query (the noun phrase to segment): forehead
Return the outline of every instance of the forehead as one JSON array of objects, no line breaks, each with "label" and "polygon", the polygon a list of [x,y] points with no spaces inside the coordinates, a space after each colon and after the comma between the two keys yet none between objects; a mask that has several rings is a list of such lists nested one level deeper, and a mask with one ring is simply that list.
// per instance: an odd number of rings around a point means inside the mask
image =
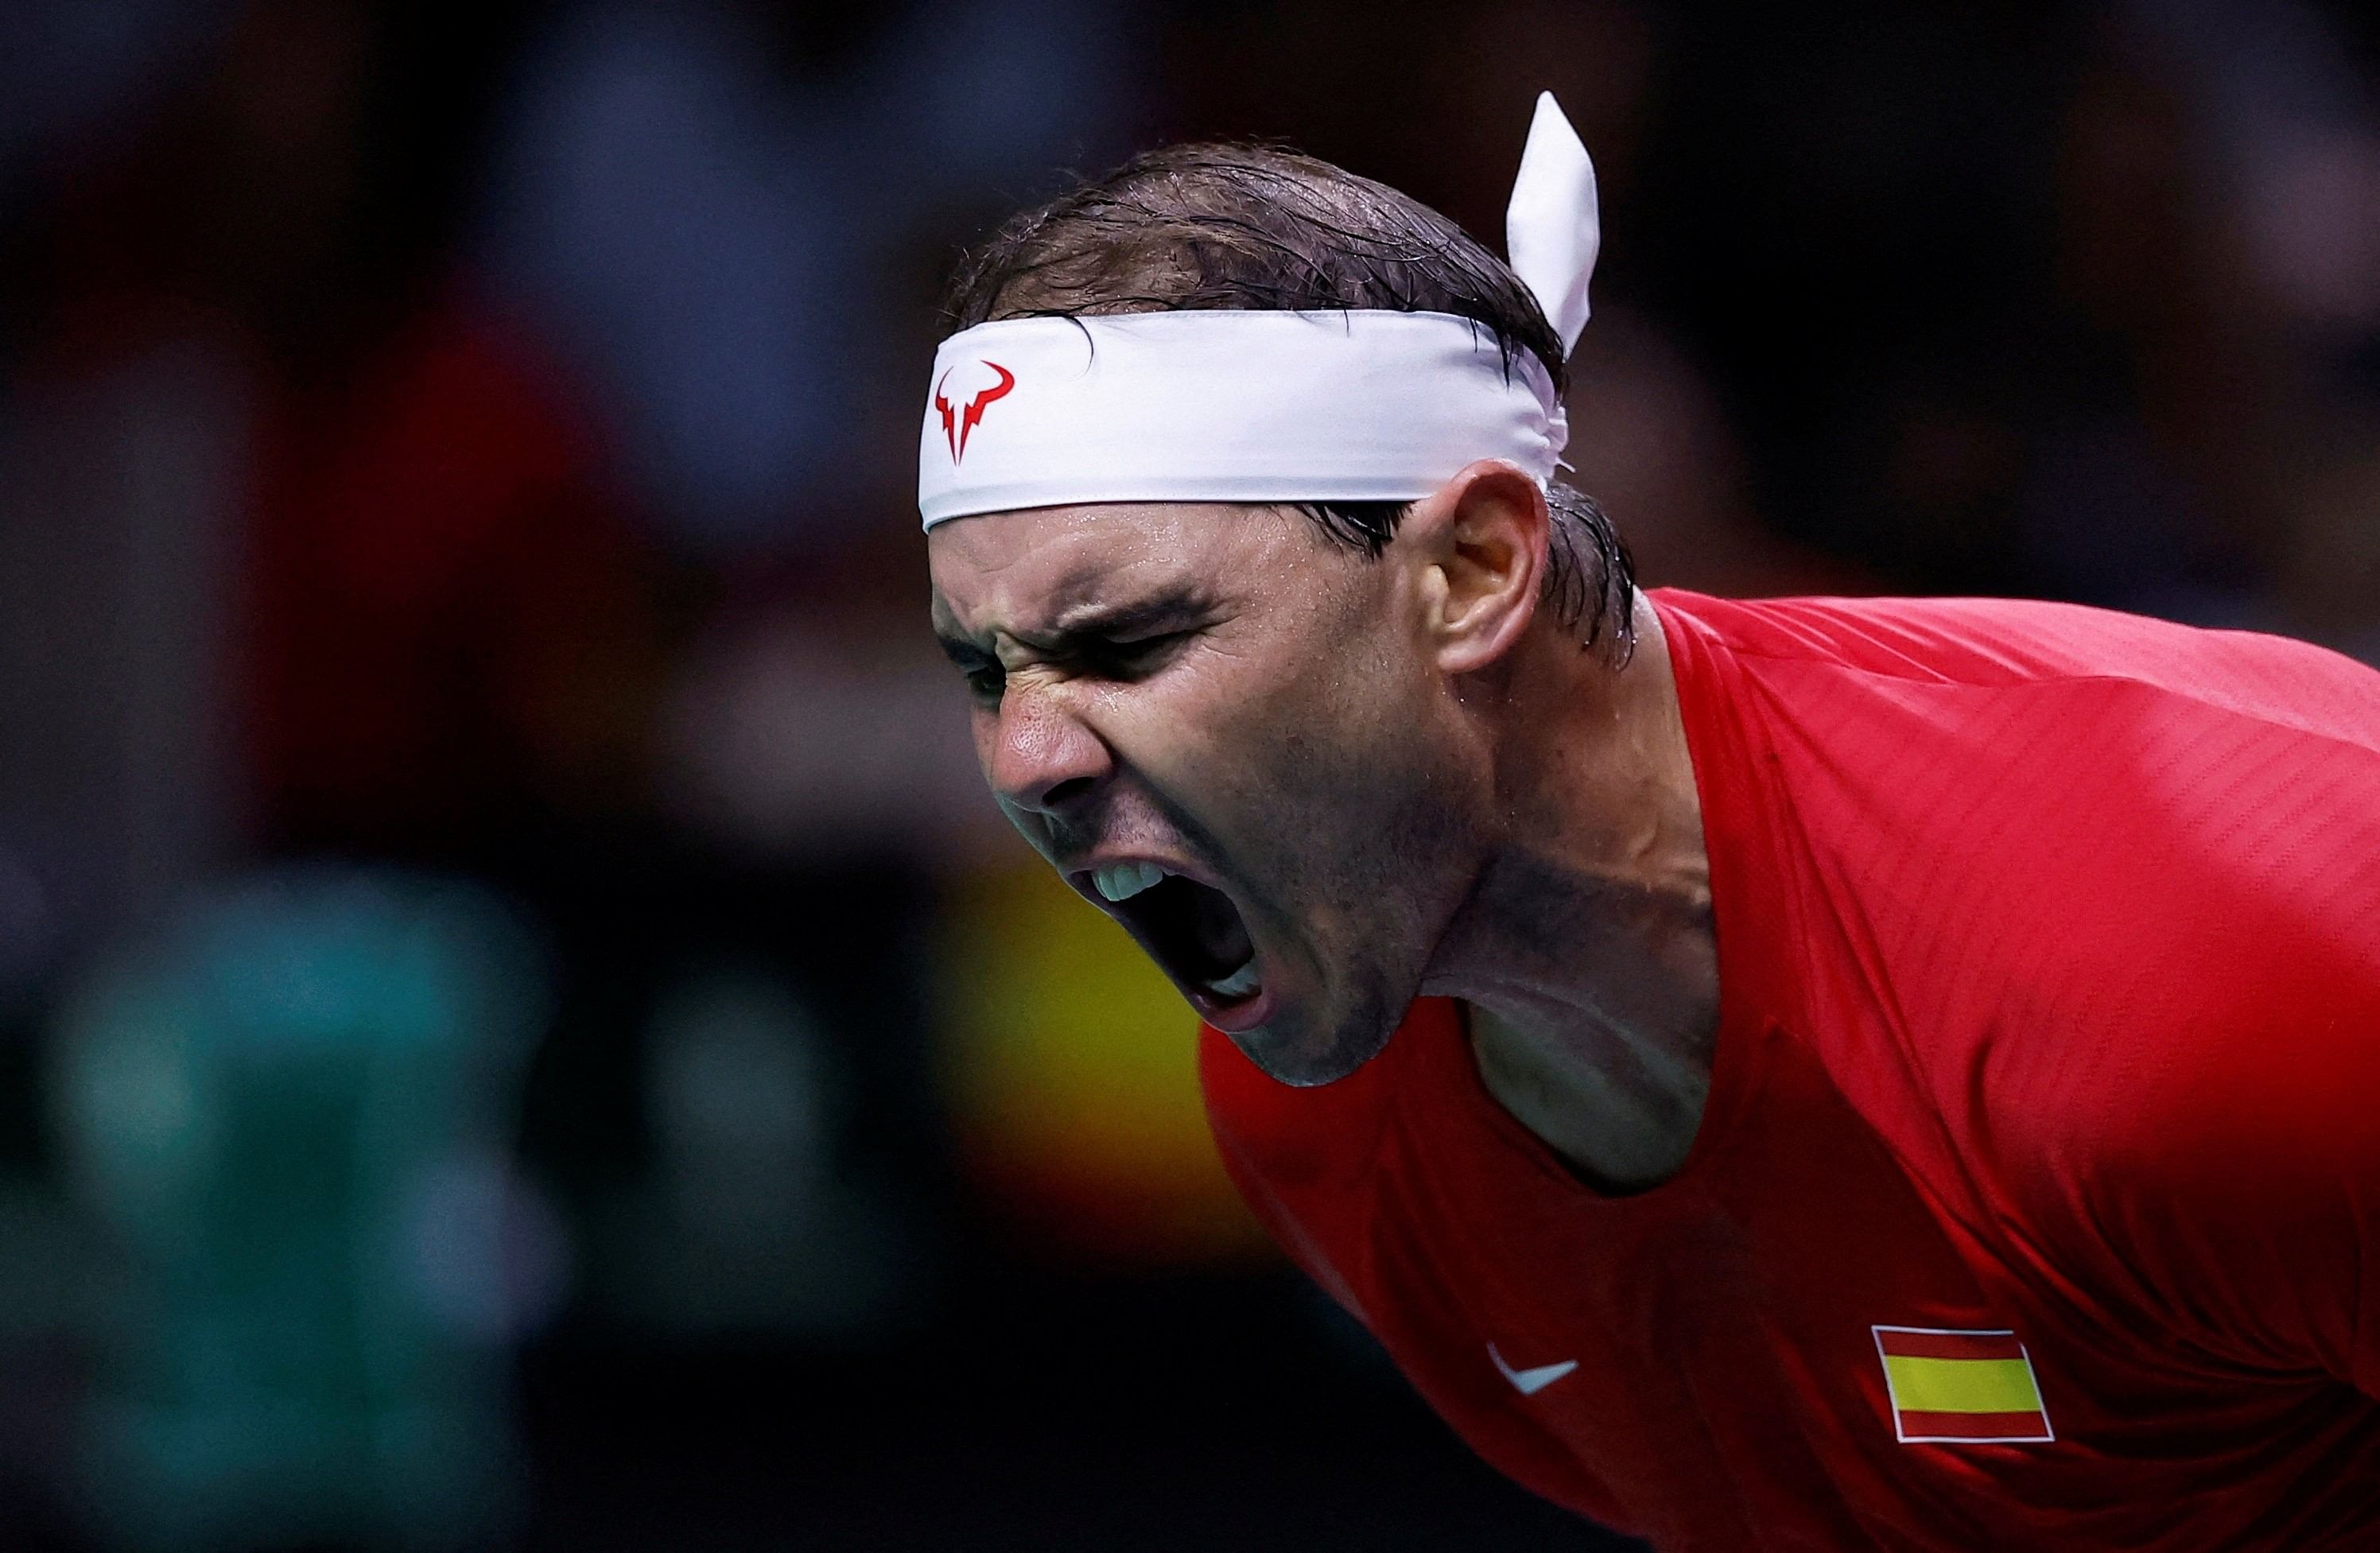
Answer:
[{"label": "forehead", "polygon": [[1191,585],[1221,591],[1314,563],[1313,548],[1305,520],[1282,509],[1208,504],[1164,503],[1076,505],[982,515],[938,524],[927,536],[936,614],[971,633],[1037,623],[1085,605],[1117,602]]}]

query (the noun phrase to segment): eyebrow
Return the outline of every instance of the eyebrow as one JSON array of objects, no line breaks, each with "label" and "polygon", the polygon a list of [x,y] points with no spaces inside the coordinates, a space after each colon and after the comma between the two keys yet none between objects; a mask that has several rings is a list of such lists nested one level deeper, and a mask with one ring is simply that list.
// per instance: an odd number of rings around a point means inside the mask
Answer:
[{"label": "eyebrow", "polygon": [[965,671],[971,671],[996,661],[992,654],[966,638],[947,633],[938,626],[935,632],[935,638],[941,650],[956,666]]},{"label": "eyebrow", "polygon": [[1063,649],[1091,639],[1129,640],[1161,630],[1210,609],[1209,598],[1201,587],[1185,583],[1130,602],[1085,604],[1061,613],[1050,634],[1038,641],[1019,635],[1031,645],[1049,644],[1049,650]]},{"label": "eyebrow", "polygon": [[[1061,613],[1049,632],[1011,632],[1016,640],[1045,655],[1062,659],[1080,653],[1087,646],[1099,641],[1127,641],[1158,633],[1212,608],[1204,588],[1188,584],[1122,604],[1095,603],[1077,606]],[[990,650],[937,624],[936,637],[944,653],[962,668],[979,666],[994,658]]]}]

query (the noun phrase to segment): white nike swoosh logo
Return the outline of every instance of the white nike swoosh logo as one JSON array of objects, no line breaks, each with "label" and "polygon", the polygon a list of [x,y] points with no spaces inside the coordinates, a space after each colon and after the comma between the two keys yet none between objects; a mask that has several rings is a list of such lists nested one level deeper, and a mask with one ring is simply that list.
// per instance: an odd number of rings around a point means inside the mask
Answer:
[{"label": "white nike swoosh logo", "polygon": [[1498,1351],[1494,1343],[1489,1342],[1487,1349],[1499,1372],[1523,1395],[1531,1395],[1563,1377],[1577,1368],[1578,1361],[1572,1360],[1517,1370],[1510,1366]]}]

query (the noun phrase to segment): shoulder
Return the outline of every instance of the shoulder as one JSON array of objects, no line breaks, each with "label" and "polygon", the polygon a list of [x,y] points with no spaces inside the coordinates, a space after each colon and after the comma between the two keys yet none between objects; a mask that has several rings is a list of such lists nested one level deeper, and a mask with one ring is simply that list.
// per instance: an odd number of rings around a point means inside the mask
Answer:
[{"label": "shoulder", "polygon": [[[1911,1031],[1959,1032],[2033,1053],[2062,1031],[2230,1027],[2271,1010],[2278,986],[2321,964],[2332,984],[2380,953],[2380,674],[2302,643],[2190,628],[2070,607],[1998,601],[1817,601],[1742,605],[1688,600],[1689,629],[1715,633],[1689,722],[1723,722],[1755,751],[1722,822],[1753,836],[1740,876],[1772,898],[1803,959],[1850,960],[1891,996]],[[1963,1074],[1969,1052],[1955,1043],[1941,1056]]]},{"label": "shoulder", "polygon": [[2087,606],[2008,599],[1818,598],[1726,601],[1671,589],[1651,594],[1665,623],[1719,650],[1755,678],[1800,669],[1830,669],[1872,681],[1994,689],[2081,682],[2131,686],[2183,705],[2270,721],[2277,725],[2380,748],[2380,673],[2338,653],[2301,641],[2249,631],[2212,630]]},{"label": "shoulder", "polygon": [[2169,1317],[2243,1364],[2351,1365],[2355,1332],[2380,1329],[2380,1307],[2363,1318],[2355,1258],[2380,1238],[2380,675],[2325,650],[2276,637],[2202,631],[2096,611],[1992,601],[1794,601],[1740,606],[1689,601],[1685,612],[1729,662],[1777,798],[1763,813],[1786,838],[1774,853],[1804,965],[1796,985],[1870,987],[1896,1033],[1891,1049],[1846,1034],[1867,1026],[1815,1010],[1803,1021],[1852,1092],[1906,1082],[1944,1129],[1953,1160],[2063,1280]]},{"label": "shoulder", "polygon": [[1744,665],[1730,719],[1750,727],[1762,778],[1754,822],[1802,943],[1853,950],[1925,1028],[2207,1030],[2249,1025],[2301,995],[2343,992],[2380,960],[2380,674],[2318,649],[2274,637],[2208,632],[2068,606],[1978,602],[1788,601],[1726,616],[1727,647]]},{"label": "shoulder", "polygon": [[[1926,1029],[1963,1033],[1944,1046],[1953,1078],[1980,1078],[2004,1138],[2039,1132],[2066,1157],[2103,1161],[2111,1183],[2168,1177],[2264,1136],[2277,1148],[2325,1147],[2347,1134],[2307,1135],[2300,1123],[2347,1091],[2380,1123],[2380,717],[2339,721],[2318,696],[2218,697],[2125,676],[2027,688],[2021,708],[1985,709],[1933,755],[1923,714],[1904,719],[1884,770],[1853,788],[1851,803],[1803,807],[1821,831],[1813,845],[1842,872],[1835,896],[1884,952],[1888,982]],[[2234,1160],[2224,1167],[2243,1183],[2254,1176]]]}]

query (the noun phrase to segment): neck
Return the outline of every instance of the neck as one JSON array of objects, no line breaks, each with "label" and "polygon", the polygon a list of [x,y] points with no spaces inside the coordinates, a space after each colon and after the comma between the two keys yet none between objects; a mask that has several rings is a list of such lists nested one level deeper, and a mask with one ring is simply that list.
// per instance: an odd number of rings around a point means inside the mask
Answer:
[{"label": "neck", "polygon": [[1682,1165],[1703,1115],[1717,1024],[1718,985],[1706,849],[1667,643],[1657,616],[1640,597],[1634,604],[1635,656],[1617,673],[1572,643],[1548,638],[1522,651],[1479,716],[1495,762],[1498,817],[1477,881],[1442,941],[1424,989],[1467,1003],[1475,1058],[1488,1092],[1594,1186],[1615,1192],[1641,1190],[1664,1181]]}]

